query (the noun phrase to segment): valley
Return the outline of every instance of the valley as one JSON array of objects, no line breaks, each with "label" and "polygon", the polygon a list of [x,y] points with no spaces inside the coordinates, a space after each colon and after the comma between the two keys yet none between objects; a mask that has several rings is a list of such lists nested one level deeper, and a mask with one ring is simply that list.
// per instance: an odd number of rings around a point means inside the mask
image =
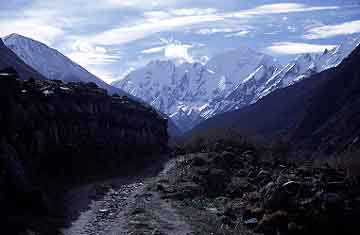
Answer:
[{"label": "valley", "polygon": [[[359,3],[331,0],[326,4],[320,1],[301,1],[294,3],[251,1],[246,2],[178,1],[106,1],[98,2],[71,0],[65,3],[31,0],[20,6],[18,1],[9,1],[0,17],[0,234],[15,235],[318,235],[358,235],[360,212],[360,39]],[[11,14],[11,20],[2,20]]]}]

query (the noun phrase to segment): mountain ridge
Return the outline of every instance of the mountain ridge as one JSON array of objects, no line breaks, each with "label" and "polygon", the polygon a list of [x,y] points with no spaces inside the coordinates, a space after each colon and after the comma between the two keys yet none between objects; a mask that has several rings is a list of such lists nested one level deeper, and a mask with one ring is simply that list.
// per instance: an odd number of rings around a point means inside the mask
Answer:
[{"label": "mountain ridge", "polygon": [[207,119],[222,113],[239,109],[256,102],[275,90],[289,86],[324,70],[338,65],[360,42],[360,37],[348,40],[331,50],[326,50],[322,53],[304,54],[299,55],[284,66],[277,63],[276,59],[242,45],[239,49],[222,53],[209,60],[205,65],[198,63],[177,65],[169,60],[165,61],[152,61],[145,66],[128,74],[125,78],[111,83],[137,97],[140,97],[162,112],[170,116],[179,127],[185,132]]},{"label": "mountain ridge", "polygon": [[[137,97],[140,97],[162,112],[172,117],[175,122],[181,126],[183,130],[189,130],[198,122],[207,117],[206,112],[208,112],[207,108],[212,100],[219,99],[229,94],[239,83],[239,81],[244,80],[250,76],[255,70],[262,66],[271,71],[276,71],[280,66],[275,59],[262,53],[257,53],[249,55],[254,50],[248,49],[240,49],[229,52],[233,58],[227,62],[221,62],[226,53],[213,58],[207,64],[203,65],[199,63],[184,63],[178,66],[174,63],[170,61],[154,61],[149,63],[144,67],[132,72],[123,79],[122,79],[111,84],[122,89]],[[251,56],[251,62],[248,61]]]},{"label": "mountain ridge", "polygon": [[248,135],[252,136],[256,136],[268,139],[284,138],[288,139],[291,143],[295,143],[299,151],[307,151],[311,154],[327,155],[332,154],[339,154],[351,147],[358,146],[358,139],[360,135],[359,117],[360,71],[357,65],[360,63],[360,45],[353,52],[336,67],[325,70],[284,89],[278,89],[254,104],[238,110],[219,115],[205,121],[192,130],[189,134],[214,129],[232,128]]},{"label": "mountain ridge", "polygon": [[127,94],[119,89],[113,87],[91,73],[84,68],[67,57],[57,50],[48,46],[43,43],[27,37],[15,33],[7,36],[3,39],[5,45],[22,59],[27,64],[39,72],[45,77],[51,80],[61,80],[67,82],[95,82],[98,86],[107,90],[112,94],[117,93],[121,96]]}]

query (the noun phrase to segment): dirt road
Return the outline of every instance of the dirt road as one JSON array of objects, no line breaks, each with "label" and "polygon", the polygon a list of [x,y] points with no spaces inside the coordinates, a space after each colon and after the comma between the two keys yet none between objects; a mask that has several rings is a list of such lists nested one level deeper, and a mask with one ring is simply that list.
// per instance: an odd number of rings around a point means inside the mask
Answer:
[{"label": "dirt road", "polygon": [[[127,182],[118,187],[114,188],[109,183],[99,184],[96,185],[94,198],[98,198],[91,202],[89,209],[85,211],[73,222],[69,228],[62,229],[63,235],[94,235],[107,234],[111,235],[124,234],[170,234],[179,235],[192,234],[190,226],[172,205],[170,201],[163,200],[157,192],[149,190],[155,179],[164,175],[175,166],[175,160],[170,160],[165,166],[158,176],[152,177],[135,179],[133,182]],[[85,186],[81,189],[77,189],[77,200],[81,203],[81,196],[87,189],[87,196],[93,187]],[[96,196],[96,192],[106,194],[102,197]]]}]

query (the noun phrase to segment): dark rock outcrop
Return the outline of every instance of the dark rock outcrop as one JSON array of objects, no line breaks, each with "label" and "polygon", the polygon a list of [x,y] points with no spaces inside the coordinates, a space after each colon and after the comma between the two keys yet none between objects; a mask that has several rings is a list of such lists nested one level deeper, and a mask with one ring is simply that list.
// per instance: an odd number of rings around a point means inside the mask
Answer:
[{"label": "dark rock outcrop", "polygon": [[90,176],[94,177],[105,174],[113,169],[121,169],[126,163],[139,164],[151,160],[150,156],[162,153],[167,149],[167,120],[163,118],[153,109],[133,100],[115,95],[109,96],[106,91],[91,83],[85,84],[71,83],[65,84],[60,81],[31,80],[25,81],[16,79],[17,74],[8,69],[0,74],[0,187],[1,220],[13,228],[19,228],[24,224],[31,223],[31,218],[36,218],[38,214],[52,213],[53,204],[51,192],[67,185],[80,182]]}]

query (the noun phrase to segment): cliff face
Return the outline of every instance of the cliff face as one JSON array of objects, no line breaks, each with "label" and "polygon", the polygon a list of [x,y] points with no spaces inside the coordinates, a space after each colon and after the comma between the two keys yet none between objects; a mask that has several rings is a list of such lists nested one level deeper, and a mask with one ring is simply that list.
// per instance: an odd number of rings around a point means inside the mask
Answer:
[{"label": "cliff face", "polygon": [[35,206],[38,212],[42,206],[50,208],[47,198],[47,190],[73,182],[84,177],[97,175],[115,168],[120,168],[124,164],[130,162],[136,164],[145,161],[145,156],[158,154],[166,149],[168,137],[167,132],[167,120],[163,119],[152,109],[125,97],[111,96],[94,84],[64,84],[59,81],[48,81],[34,80],[24,81],[15,79],[16,74],[8,73],[0,73],[0,185],[2,189],[0,196],[0,201],[4,210],[0,213],[10,218],[21,214]]}]

